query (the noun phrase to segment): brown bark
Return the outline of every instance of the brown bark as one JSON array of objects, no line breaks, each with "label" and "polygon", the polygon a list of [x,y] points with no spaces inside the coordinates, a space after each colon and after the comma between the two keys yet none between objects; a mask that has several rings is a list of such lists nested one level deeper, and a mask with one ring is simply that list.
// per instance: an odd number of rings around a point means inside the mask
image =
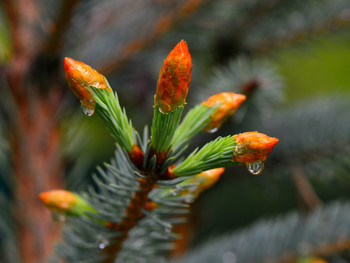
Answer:
[{"label": "brown bark", "polygon": [[[22,259],[24,263],[44,263],[48,262],[48,256],[52,252],[53,242],[58,236],[59,232],[59,225],[52,221],[50,213],[39,200],[38,193],[52,189],[62,188],[62,175],[63,171],[62,160],[60,154],[60,139],[58,123],[55,117],[56,107],[61,97],[58,91],[53,93],[46,97],[39,96],[36,92],[35,88],[30,89],[27,87],[20,90],[33,91],[25,93],[28,96],[21,96],[15,98],[16,104],[16,108],[12,114],[12,139],[14,170],[14,174],[16,185],[15,196],[16,200],[15,215],[18,225],[19,248],[20,248]],[[12,82],[13,86],[17,83]]]},{"label": "brown bark", "polygon": [[73,9],[79,0],[64,0],[57,20],[47,38],[39,37],[36,32],[41,16],[37,1],[29,0],[22,1],[12,0],[5,0],[5,6],[9,19],[13,44],[13,55],[10,62],[6,68],[6,75],[13,103],[7,113],[9,121],[13,152],[14,175],[16,188],[14,193],[16,201],[14,211],[18,226],[17,231],[22,262],[27,263],[47,263],[53,248],[53,243],[59,234],[59,225],[52,221],[49,210],[39,201],[38,193],[52,189],[63,188],[63,169],[60,146],[59,121],[56,114],[63,97],[63,88],[58,85],[59,81],[58,73],[60,64],[58,60],[63,36],[69,24]]},{"label": "brown bark", "polygon": [[149,174],[145,180],[141,180],[139,184],[140,190],[135,193],[128,206],[125,213],[126,217],[122,220],[121,224],[115,227],[123,234],[114,240],[110,240],[113,245],[109,246],[104,252],[109,255],[102,263],[110,263],[114,262],[117,253],[121,250],[123,243],[127,238],[130,230],[135,227],[139,220],[143,218],[143,215],[141,209],[144,207],[148,200],[148,194],[154,187],[157,179],[150,174]]}]

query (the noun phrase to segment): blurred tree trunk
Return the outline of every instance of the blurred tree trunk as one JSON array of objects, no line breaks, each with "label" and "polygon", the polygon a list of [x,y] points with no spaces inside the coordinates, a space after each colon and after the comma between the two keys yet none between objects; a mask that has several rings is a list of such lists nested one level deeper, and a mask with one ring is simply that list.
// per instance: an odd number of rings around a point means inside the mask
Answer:
[{"label": "blurred tree trunk", "polygon": [[14,174],[16,188],[14,193],[15,201],[14,213],[18,226],[18,238],[21,255],[23,263],[48,263],[48,257],[53,249],[53,241],[58,237],[59,229],[57,223],[53,222],[49,211],[43,206],[38,197],[38,193],[52,189],[63,188],[63,161],[60,152],[60,142],[59,123],[57,112],[63,98],[64,88],[59,83],[61,38],[70,22],[71,12],[77,1],[62,1],[62,8],[58,14],[57,21],[53,25],[47,36],[38,35],[37,29],[40,24],[41,15],[39,11],[38,2],[30,0],[18,1],[5,0],[5,6],[10,22],[13,46],[13,52],[11,60],[7,66],[5,73],[8,82],[11,101],[10,107],[7,111],[11,139],[12,139]]},{"label": "blurred tree trunk", "polygon": [[[58,121],[56,115],[57,109],[62,99],[62,88],[53,86],[53,84],[40,82],[40,76],[28,71],[29,67],[23,71],[11,70],[7,72],[8,81],[14,102],[10,115],[14,170],[14,175],[16,188],[15,195],[16,206],[14,211],[19,228],[18,235],[19,245],[23,262],[28,263],[48,263],[48,255],[52,252],[53,242],[58,236],[59,230],[57,224],[50,219],[50,213],[39,201],[38,194],[49,189],[63,188],[63,167],[60,152],[60,138]],[[42,84],[49,84],[46,94],[39,89]],[[42,72],[46,73],[48,69],[42,66]]]}]

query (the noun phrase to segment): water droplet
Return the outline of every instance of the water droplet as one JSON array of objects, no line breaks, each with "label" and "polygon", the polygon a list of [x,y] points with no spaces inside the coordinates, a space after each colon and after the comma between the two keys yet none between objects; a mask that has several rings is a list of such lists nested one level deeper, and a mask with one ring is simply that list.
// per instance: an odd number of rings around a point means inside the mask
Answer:
[{"label": "water droplet", "polygon": [[99,235],[97,238],[98,244],[98,246],[101,250],[105,248],[109,245],[109,241],[105,238],[103,236]]},{"label": "water droplet", "polygon": [[222,262],[225,263],[235,263],[237,261],[237,257],[236,256],[233,252],[229,251],[227,252],[225,252],[222,256]]},{"label": "water droplet", "polygon": [[83,113],[87,116],[92,116],[94,113],[95,109],[93,108],[92,108],[85,106],[82,104],[81,106]]},{"label": "water droplet", "polygon": [[160,112],[163,114],[168,114],[168,111],[163,110],[160,106],[158,109],[159,109],[159,113]]},{"label": "water droplet", "polygon": [[234,150],[234,154],[237,155],[242,154],[244,149],[244,147],[243,147],[239,144],[237,144]]},{"label": "water droplet", "polygon": [[61,223],[66,222],[67,218],[65,214],[57,211],[52,211],[51,215],[53,220],[56,222],[60,222]]},{"label": "water droplet", "polygon": [[262,160],[259,160],[259,161],[251,163],[247,163],[246,165],[249,172],[253,175],[258,175],[263,171],[265,164],[266,163]]},{"label": "water droplet", "polygon": [[206,131],[208,133],[214,133],[219,130],[218,129],[218,128],[215,127],[211,129]]}]

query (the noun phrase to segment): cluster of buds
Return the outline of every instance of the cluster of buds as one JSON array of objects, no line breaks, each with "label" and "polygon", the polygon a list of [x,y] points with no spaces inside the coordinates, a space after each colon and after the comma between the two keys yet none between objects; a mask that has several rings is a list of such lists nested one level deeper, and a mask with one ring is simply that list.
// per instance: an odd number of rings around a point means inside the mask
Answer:
[{"label": "cluster of buds", "polygon": [[[233,164],[248,164],[263,163],[279,140],[257,132],[248,132],[215,140],[209,143],[200,150],[194,152],[180,164],[165,166],[169,153],[174,145],[178,145],[200,131],[211,131],[219,129],[222,125],[237,109],[246,99],[245,95],[238,94],[231,92],[225,92],[213,95],[196,107],[188,116],[179,127],[183,107],[186,103],[186,98],[191,80],[192,60],[186,42],[182,40],[177,44],[164,61],[160,70],[155,97],[155,109],[149,151],[143,152],[136,143],[133,135],[134,131],[123,110],[120,107],[116,93],[112,92],[105,77],[89,66],[81,62],[66,57],[64,61],[65,77],[74,94],[79,98],[83,107],[93,112],[97,104],[99,113],[119,143],[128,154],[132,163],[140,170],[142,175],[152,174],[152,182],[159,180],[170,180],[180,176],[194,176],[178,184],[186,189],[186,185],[193,184],[198,186],[191,190],[187,188],[182,194],[191,194],[196,197],[203,191],[211,186],[220,178],[225,166]],[[89,212],[96,214],[96,210],[83,200],[79,195],[63,190],[55,190],[40,194],[40,199],[53,211],[74,215],[83,215]],[[145,203],[144,209],[153,210],[157,205],[150,200]],[[167,169],[167,172],[159,172]],[[195,120],[199,120],[197,124]]]}]

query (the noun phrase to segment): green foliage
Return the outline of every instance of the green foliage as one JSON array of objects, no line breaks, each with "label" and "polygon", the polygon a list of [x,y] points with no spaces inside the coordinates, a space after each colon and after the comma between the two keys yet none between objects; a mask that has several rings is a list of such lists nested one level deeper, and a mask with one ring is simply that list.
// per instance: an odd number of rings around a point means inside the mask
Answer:
[{"label": "green foliage", "polygon": [[95,97],[97,106],[96,110],[101,117],[104,122],[107,128],[111,131],[112,135],[116,140],[118,144],[119,144],[123,147],[128,151],[132,150],[134,144],[133,131],[132,123],[128,119],[126,115],[125,109],[122,110],[120,106],[117,94],[110,92],[106,90],[98,90],[92,87]]},{"label": "green foliage", "polygon": [[177,108],[177,109],[166,114],[161,113],[157,104],[154,109],[154,116],[152,128],[152,145],[157,152],[161,152],[169,150],[171,145],[174,134],[179,123],[180,122],[183,110],[183,106]]},{"label": "green foliage", "polygon": [[295,212],[287,214],[278,218],[261,220],[251,226],[233,233],[217,238],[208,241],[204,244],[194,249],[181,260],[174,262],[184,262],[188,263],[203,262],[219,262],[229,255],[239,262],[279,262],[296,260],[301,255],[329,255],[338,253],[337,247],[332,244],[339,244],[339,249],[349,241],[350,227],[349,229],[348,220],[350,216],[350,206],[349,202],[337,201],[322,207],[316,208],[312,213],[305,215]]},{"label": "green foliage", "polygon": [[213,141],[208,143],[199,150],[197,149],[192,152],[185,160],[172,170],[176,175],[181,176],[189,176],[197,174],[203,171],[212,169],[220,167],[225,167],[233,164],[233,160],[232,162],[234,148],[237,144],[233,136],[228,136],[220,139],[220,137]]},{"label": "green foliage", "polygon": [[197,134],[203,131],[203,130],[209,121],[211,116],[218,107],[208,107],[202,104],[199,104],[189,111],[179,126],[177,127],[172,143],[174,147],[185,141],[189,140]]},{"label": "green foliage", "polygon": [[[60,196],[54,197],[54,203],[58,207],[49,206],[56,214],[63,211],[63,215],[56,216],[60,221],[67,220],[66,226],[63,232],[63,240],[56,248],[57,255],[68,262],[74,261],[93,262],[114,262],[115,258],[119,262],[163,262],[168,251],[174,248],[173,243],[178,237],[172,231],[172,225],[183,222],[182,215],[187,212],[188,204],[194,201],[198,194],[216,181],[205,177],[184,181],[202,172],[216,168],[239,164],[233,160],[236,143],[235,136],[219,137],[188,156],[183,162],[179,162],[188,138],[201,131],[208,123],[213,111],[206,106],[198,106],[186,116],[184,123],[189,123],[183,133],[183,141],[179,141],[176,146],[171,144],[172,140],[180,121],[183,106],[165,113],[156,105],[154,109],[154,117],[151,138],[148,138],[148,129],[144,128],[143,139],[134,131],[130,121],[126,118],[126,112],[120,108],[117,93],[105,88],[98,88],[91,86],[93,99],[96,103],[96,113],[102,120],[111,132],[117,143],[115,157],[110,164],[105,164],[105,170],[98,167],[98,175],[93,176],[94,185],[88,187],[88,191],[79,196],[73,195],[76,203],[71,209]],[[89,95],[90,87],[80,86],[80,82],[85,83],[85,76],[92,78],[84,72],[72,61],[66,75],[73,90],[83,88],[82,94]],[[251,150],[248,145],[235,155],[243,155]],[[198,118],[193,112],[202,112],[200,123],[196,125]],[[84,212],[74,210],[80,204]],[[92,111],[87,112],[83,109],[84,114],[91,116]],[[42,197],[46,202],[50,202],[50,198]],[[93,71],[90,67],[85,67],[87,71]],[[175,169],[168,168],[175,163]],[[170,92],[170,96],[179,96]],[[263,145],[258,147],[264,151]],[[223,106],[224,101],[217,106]],[[67,210],[60,210],[61,206]],[[221,176],[221,171],[216,177]],[[189,75],[192,67],[189,67]],[[80,99],[86,98],[82,95]]]}]

